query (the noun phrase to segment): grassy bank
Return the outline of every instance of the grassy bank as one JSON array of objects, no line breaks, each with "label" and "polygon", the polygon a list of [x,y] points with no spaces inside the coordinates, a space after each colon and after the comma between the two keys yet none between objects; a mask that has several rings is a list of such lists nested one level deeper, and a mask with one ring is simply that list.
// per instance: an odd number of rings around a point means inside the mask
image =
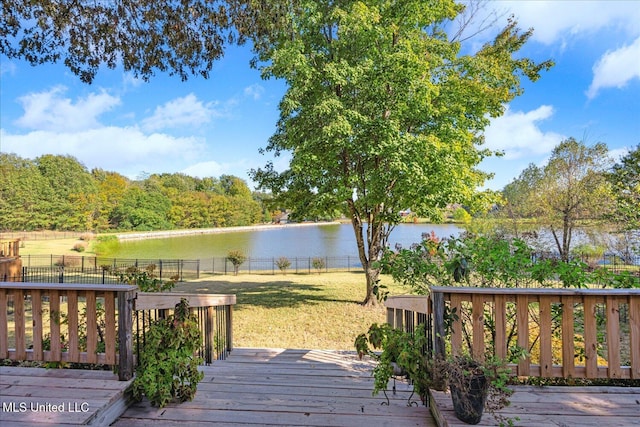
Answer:
[{"label": "grassy bank", "polygon": [[[39,240],[23,240],[20,244],[20,256],[33,255],[73,255],[77,256],[88,255],[92,256],[96,254],[91,251],[91,246],[92,242],[85,242],[81,240],[73,238],[69,238],[65,239]],[[76,244],[84,244],[86,248],[85,252],[79,252],[72,250]]]},{"label": "grassy bank", "polygon": [[[354,350],[353,343],[356,335],[367,330],[372,322],[385,322],[385,312],[383,306],[375,309],[361,307],[359,303],[364,297],[365,287],[365,278],[363,274],[342,272],[305,275],[290,274],[273,276],[264,275],[214,276],[180,284],[174,290],[182,292],[226,293],[237,294],[237,304],[234,308],[234,345],[240,347],[312,348],[319,349]],[[406,289],[393,283],[389,277],[383,277],[381,283],[386,284],[393,295],[407,293]]]}]

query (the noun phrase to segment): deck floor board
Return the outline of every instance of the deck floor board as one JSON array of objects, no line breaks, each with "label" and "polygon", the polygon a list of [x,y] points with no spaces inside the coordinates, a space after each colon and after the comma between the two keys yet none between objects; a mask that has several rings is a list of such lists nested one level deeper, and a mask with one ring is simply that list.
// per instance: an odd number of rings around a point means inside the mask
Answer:
[{"label": "deck floor board", "polygon": [[[110,372],[80,370],[0,367],[0,426],[5,427],[19,427],[45,425],[108,425],[116,413],[121,416],[111,424],[116,427],[157,426],[203,426],[213,424],[233,427],[272,426],[372,427],[381,426],[467,426],[454,417],[450,394],[433,391],[433,407],[407,406],[407,400],[411,394],[411,386],[403,381],[396,381],[396,394],[389,393],[390,405],[381,405],[386,401],[383,395],[372,396],[373,380],[371,373],[373,364],[370,360],[358,361],[353,352],[290,349],[240,349],[234,349],[228,359],[201,368],[205,375],[193,401],[168,405],[164,408],[154,408],[145,400],[130,405],[123,390],[131,383],[117,381],[117,376]],[[511,406],[502,410],[503,415],[520,418],[514,425],[524,427],[544,426],[559,427],[579,426],[614,427],[640,426],[640,388],[604,387],[551,387],[517,386],[511,400]],[[38,405],[64,405],[64,412],[31,410],[31,403]],[[489,414],[485,414],[479,426],[498,425]],[[82,411],[83,402],[89,410]]]},{"label": "deck floor board", "polygon": [[358,360],[352,352],[310,350],[266,349],[234,349],[227,360],[214,362],[211,366],[203,368],[205,376],[199,386],[194,400],[177,405],[171,404],[161,409],[151,407],[147,401],[132,405],[113,426],[119,427],[151,424],[172,426],[184,421],[194,426],[213,422],[234,427],[263,425],[268,426],[342,426],[346,427],[405,426],[436,426],[426,406],[407,407],[407,400],[411,393],[409,384],[398,382],[396,396],[390,394],[390,406],[382,405],[384,395],[372,396],[373,380],[371,376],[372,362]]}]

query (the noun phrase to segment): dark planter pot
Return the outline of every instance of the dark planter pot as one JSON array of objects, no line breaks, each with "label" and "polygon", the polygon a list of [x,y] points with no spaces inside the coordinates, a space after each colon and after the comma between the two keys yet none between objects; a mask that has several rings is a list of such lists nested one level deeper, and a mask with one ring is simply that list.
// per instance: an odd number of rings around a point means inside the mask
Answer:
[{"label": "dark planter pot", "polygon": [[451,393],[455,414],[458,419],[468,424],[478,424],[481,420],[488,393],[488,385],[487,378],[483,375],[474,375],[469,381],[467,390],[461,390],[456,384],[450,384]]}]

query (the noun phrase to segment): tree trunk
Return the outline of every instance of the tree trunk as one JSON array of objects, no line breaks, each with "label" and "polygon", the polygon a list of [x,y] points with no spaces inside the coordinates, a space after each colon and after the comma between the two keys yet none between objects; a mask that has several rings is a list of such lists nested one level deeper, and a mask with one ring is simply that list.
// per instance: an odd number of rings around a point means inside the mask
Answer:
[{"label": "tree trunk", "polygon": [[372,263],[376,260],[380,247],[381,238],[380,231],[377,227],[371,228],[375,221],[375,215],[369,215],[369,228],[365,242],[364,225],[361,217],[352,199],[347,201],[351,216],[351,220],[356,240],[359,258],[364,269],[366,280],[366,292],[362,305],[371,307],[376,306],[378,302],[373,292],[375,286],[379,276],[380,270],[372,267]]}]

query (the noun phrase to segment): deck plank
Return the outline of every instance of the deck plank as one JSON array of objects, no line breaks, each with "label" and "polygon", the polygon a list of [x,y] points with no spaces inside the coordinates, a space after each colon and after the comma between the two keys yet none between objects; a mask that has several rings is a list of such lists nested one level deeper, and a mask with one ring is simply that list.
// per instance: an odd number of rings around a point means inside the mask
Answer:
[{"label": "deck plank", "polygon": [[3,427],[18,426],[57,425],[81,425],[86,424],[107,425],[113,422],[126,408],[130,403],[125,391],[130,386],[131,381],[121,382],[113,372],[69,369],[55,369],[12,367],[0,367],[0,423]]},{"label": "deck plank", "polygon": [[[124,388],[131,382],[120,382],[112,372],[82,370],[0,367],[0,426],[7,427],[92,424],[108,425],[120,414],[113,426],[205,426],[214,423],[231,427],[266,426],[337,426],[352,427],[401,426],[467,426],[454,417],[450,396],[441,392],[433,392],[436,423],[425,406],[407,406],[407,400],[411,394],[411,386],[403,381],[396,381],[396,395],[389,392],[390,406],[380,404],[386,401],[382,394],[373,397],[372,360],[359,361],[352,352],[290,349],[234,349],[228,359],[201,368],[205,375],[193,401],[180,404],[171,404],[162,409],[151,407],[147,400],[133,404],[124,396]],[[515,425],[523,427],[552,426],[620,427],[640,426],[640,388],[604,387],[555,387],[517,386],[511,400],[511,406],[502,410],[502,414],[521,418]],[[66,405],[63,413],[51,411],[30,411],[31,402],[38,404],[48,403]],[[479,426],[498,425],[490,414],[485,414]],[[27,412],[11,411],[12,403],[26,405]],[[86,402],[90,410],[85,413],[75,406]]]},{"label": "deck plank", "polygon": [[379,426],[435,426],[427,407],[421,405],[408,407],[407,400],[411,393],[411,386],[405,382],[396,382],[397,395],[390,394],[390,405],[381,405],[386,401],[383,395],[372,396],[373,382],[371,375],[372,361],[358,361],[353,352],[311,350],[259,349],[235,349],[227,360],[214,362],[211,366],[202,368],[205,376],[193,401],[180,404],[171,404],[161,409],[151,407],[146,400],[130,407],[114,425],[118,427],[150,424],[171,426],[183,422],[196,425],[214,422],[235,427],[247,425],[372,427]]},{"label": "deck plank", "polygon": [[[515,422],[516,426],[530,427],[539,426],[608,426],[640,426],[640,387],[609,387],[513,386],[514,393],[511,397],[511,406],[501,409],[500,414],[509,417],[518,417],[521,419]],[[453,427],[467,426],[455,417],[450,394],[442,392],[432,392],[435,403],[434,407],[436,419],[442,420],[438,425]],[[498,422],[489,414],[485,413],[478,426],[495,426]]]}]

